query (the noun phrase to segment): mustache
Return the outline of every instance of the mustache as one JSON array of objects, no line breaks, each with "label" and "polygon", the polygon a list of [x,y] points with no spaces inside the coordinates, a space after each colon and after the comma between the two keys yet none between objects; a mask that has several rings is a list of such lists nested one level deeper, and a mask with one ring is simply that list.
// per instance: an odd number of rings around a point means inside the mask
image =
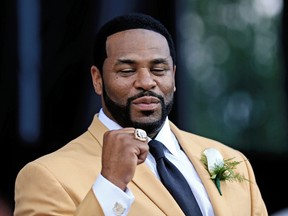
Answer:
[{"label": "mustache", "polygon": [[127,99],[129,100],[127,100],[128,102],[129,103],[135,99],[145,96],[152,96],[157,98],[164,103],[164,99],[161,95],[154,93],[156,92],[148,91],[143,91],[139,93]]}]

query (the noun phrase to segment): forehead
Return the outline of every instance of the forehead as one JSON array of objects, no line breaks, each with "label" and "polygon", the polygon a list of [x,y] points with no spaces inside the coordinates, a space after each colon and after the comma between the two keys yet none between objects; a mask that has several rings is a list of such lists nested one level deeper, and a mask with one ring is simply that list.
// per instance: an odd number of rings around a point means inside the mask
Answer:
[{"label": "forehead", "polygon": [[127,30],[116,33],[108,37],[106,43],[106,47],[107,55],[116,54],[139,53],[157,53],[165,55],[170,55],[169,47],[166,38],[162,35],[156,32],[150,30],[142,29],[130,29],[132,30]]}]

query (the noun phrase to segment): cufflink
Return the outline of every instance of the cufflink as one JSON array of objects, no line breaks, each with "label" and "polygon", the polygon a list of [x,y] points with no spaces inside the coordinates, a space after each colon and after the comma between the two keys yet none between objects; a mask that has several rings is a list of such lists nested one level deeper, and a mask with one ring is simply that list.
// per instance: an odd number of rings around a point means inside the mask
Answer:
[{"label": "cufflink", "polygon": [[120,203],[117,202],[114,204],[113,211],[116,216],[120,216],[124,213],[125,209]]}]

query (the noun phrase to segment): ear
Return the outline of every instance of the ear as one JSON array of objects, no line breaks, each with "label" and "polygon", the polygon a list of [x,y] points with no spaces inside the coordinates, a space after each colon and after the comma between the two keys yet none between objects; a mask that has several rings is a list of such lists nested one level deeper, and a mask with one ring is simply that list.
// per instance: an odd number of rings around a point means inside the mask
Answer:
[{"label": "ear", "polygon": [[91,68],[91,72],[92,80],[95,92],[99,95],[101,95],[103,91],[102,77],[100,72],[98,68],[97,67],[93,65]]}]

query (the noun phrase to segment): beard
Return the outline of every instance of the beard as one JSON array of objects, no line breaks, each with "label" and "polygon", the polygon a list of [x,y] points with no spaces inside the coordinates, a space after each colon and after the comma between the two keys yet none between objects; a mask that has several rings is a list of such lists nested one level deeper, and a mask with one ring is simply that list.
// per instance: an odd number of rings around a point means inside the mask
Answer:
[{"label": "beard", "polygon": [[[166,119],[167,115],[168,116],[172,109],[174,100],[172,94],[172,96],[171,100],[166,103],[168,104],[165,104],[164,99],[162,96],[150,91],[144,91],[134,96],[127,99],[127,101],[126,105],[121,105],[115,102],[108,96],[104,86],[103,91],[103,98],[107,108],[117,123],[123,127],[131,127],[138,128],[142,129],[146,131],[148,135],[150,134],[154,134],[158,133]],[[145,123],[142,122],[132,121],[131,114],[131,104],[134,99],[144,96],[151,96],[156,97],[160,100],[161,108],[161,117],[157,120],[153,122],[149,122]],[[147,116],[153,114],[153,111],[143,111],[142,113]]]}]

